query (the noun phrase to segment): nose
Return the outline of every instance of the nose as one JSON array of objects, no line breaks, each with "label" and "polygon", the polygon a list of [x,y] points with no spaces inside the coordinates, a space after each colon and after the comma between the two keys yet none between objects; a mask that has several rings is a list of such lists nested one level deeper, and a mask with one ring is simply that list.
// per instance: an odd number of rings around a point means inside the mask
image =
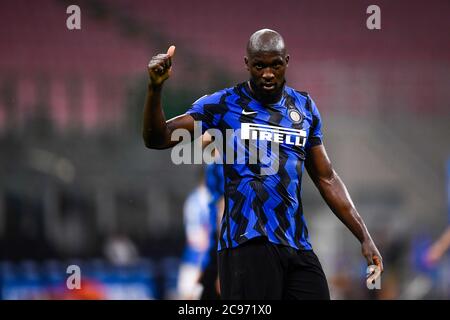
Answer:
[{"label": "nose", "polygon": [[273,73],[270,68],[266,68],[263,73],[262,77],[264,80],[268,82],[269,81],[273,80],[275,77]]}]

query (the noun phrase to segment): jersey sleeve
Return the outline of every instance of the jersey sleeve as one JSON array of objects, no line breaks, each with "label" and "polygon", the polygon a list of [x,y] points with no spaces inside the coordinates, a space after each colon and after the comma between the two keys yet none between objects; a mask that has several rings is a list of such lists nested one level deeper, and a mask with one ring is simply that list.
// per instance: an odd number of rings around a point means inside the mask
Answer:
[{"label": "jersey sleeve", "polygon": [[306,145],[306,149],[308,149],[314,146],[322,144],[323,136],[321,128],[322,126],[322,122],[320,114],[318,109],[314,101],[309,97],[308,97],[310,102],[312,118],[312,122],[309,133],[308,138]]},{"label": "jersey sleeve", "polygon": [[220,102],[221,96],[220,92],[218,92],[213,94],[204,96],[195,101],[186,113],[190,115],[197,121],[201,122],[202,133],[211,128],[215,128],[218,126],[219,118],[220,114],[218,112],[221,106]]},{"label": "jersey sleeve", "polygon": [[206,185],[213,198],[213,201],[217,201],[224,193],[224,182],[223,169],[222,165],[214,163],[214,164],[209,165],[206,169]]}]

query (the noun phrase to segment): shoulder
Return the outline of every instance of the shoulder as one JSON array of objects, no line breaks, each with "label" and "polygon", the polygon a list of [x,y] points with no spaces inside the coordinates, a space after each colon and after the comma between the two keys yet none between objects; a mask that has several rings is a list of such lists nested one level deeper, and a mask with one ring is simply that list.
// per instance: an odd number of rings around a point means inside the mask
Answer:
[{"label": "shoulder", "polygon": [[311,112],[313,112],[313,110],[317,108],[314,101],[309,93],[305,91],[300,91],[287,86],[286,89],[287,93],[292,96],[303,105]]},{"label": "shoulder", "polygon": [[233,88],[227,88],[208,94],[206,94],[196,100],[193,104],[193,105],[197,105],[216,104],[223,103],[225,98],[229,95],[231,94]]}]

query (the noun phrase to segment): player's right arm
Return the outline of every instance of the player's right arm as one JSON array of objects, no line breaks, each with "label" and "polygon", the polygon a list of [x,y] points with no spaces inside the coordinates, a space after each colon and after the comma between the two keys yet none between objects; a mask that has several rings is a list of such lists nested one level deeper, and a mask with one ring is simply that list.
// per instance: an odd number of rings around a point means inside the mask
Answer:
[{"label": "player's right arm", "polygon": [[185,114],[166,121],[161,100],[161,95],[164,82],[170,77],[172,69],[172,61],[175,51],[175,46],[171,46],[168,50],[166,54],[158,54],[151,59],[148,65],[149,82],[143,115],[143,123],[142,134],[146,147],[153,149],[169,149],[181,141],[171,141],[172,132],[177,129],[184,129],[188,130],[192,133],[194,129],[194,120],[191,115]]}]

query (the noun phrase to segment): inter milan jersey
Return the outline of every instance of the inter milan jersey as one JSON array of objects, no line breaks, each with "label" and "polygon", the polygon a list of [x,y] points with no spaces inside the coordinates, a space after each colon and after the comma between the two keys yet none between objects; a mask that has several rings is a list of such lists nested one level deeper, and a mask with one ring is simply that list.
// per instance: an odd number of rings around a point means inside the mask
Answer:
[{"label": "inter milan jersey", "polygon": [[[306,222],[303,213],[301,197],[301,182],[304,164],[308,151],[311,147],[322,143],[321,120],[319,112],[315,104],[308,94],[284,86],[282,98],[276,103],[263,105],[253,97],[247,82],[203,97],[196,101],[187,112],[197,121],[201,121],[202,131],[213,129],[219,130],[223,138],[222,154],[225,182],[224,192],[225,206],[219,238],[218,250],[236,247],[255,237],[266,236],[270,242],[304,250],[311,250]],[[256,152],[260,151],[265,142],[277,146],[277,153],[269,148],[267,153],[272,162],[253,161]],[[243,155],[245,161],[239,161],[239,155]],[[229,152],[235,153],[231,158]]]}]

